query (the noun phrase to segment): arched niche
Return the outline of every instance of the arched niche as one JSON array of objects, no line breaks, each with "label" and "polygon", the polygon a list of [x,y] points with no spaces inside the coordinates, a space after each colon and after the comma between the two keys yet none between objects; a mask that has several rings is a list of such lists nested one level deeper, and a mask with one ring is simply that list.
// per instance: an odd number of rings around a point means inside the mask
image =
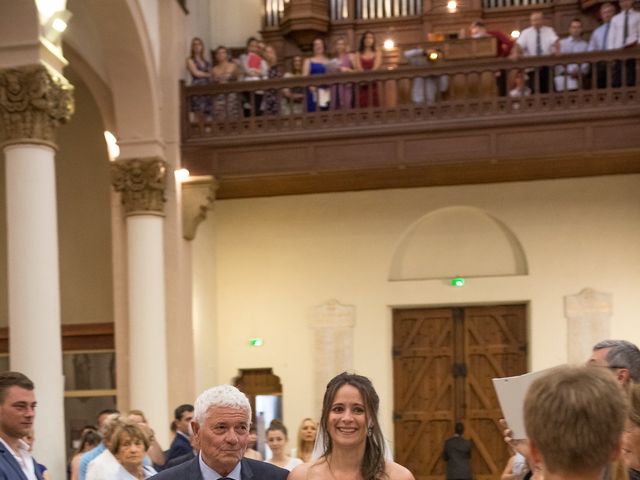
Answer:
[{"label": "arched niche", "polygon": [[456,276],[479,277],[525,275],[529,272],[525,253],[515,234],[502,222],[481,209],[464,206],[454,206],[440,209],[427,214],[406,230],[396,248],[392,258],[389,277],[390,281],[451,278]]}]

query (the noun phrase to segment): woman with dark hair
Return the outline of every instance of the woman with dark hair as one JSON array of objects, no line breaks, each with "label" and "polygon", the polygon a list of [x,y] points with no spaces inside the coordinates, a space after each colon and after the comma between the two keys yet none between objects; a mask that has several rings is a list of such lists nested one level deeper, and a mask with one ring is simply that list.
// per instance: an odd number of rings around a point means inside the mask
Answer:
[{"label": "woman with dark hair", "polygon": [[[212,83],[220,84],[238,81],[240,74],[240,69],[238,65],[230,60],[227,48],[224,46],[218,46],[214,52],[215,65],[213,67],[211,73]],[[215,120],[219,121],[239,119],[242,115],[240,97],[235,93],[216,95],[213,102],[213,115]]]},{"label": "woman with dark hair", "polygon": [[[363,33],[360,41],[358,51],[355,55],[354,62],[356,71],[367,71],[376,70],[380,68],[382,64],[382,52],[376,48],[375,36],[370,30]],[[366,84],[358,87],[358,107],[365,108],[370,106],[379,107],[379,98],[377,82],[370,82]]]},{"label": "woman with dark hair", "polygon": [[[326,74],[329,61],[327,54],[325,40],[321,37],[317,37],[313,40],[312,47],[312,57],[304,59],[303,68],[303,75],[305,76]],[[307,90],[307,112],[314,112],[318,109],[324,111],[329,109],[330,103],[330,89],[323,86],[310,86]]]},{"label": "woman with dark hair", "polygon": [[390,459],[378,419],[379,398],[370,380],[363,376],[344,372],[330,381],[325,392],[319,433],[311,462],[296,467],[287,480],[323,480],[329,478],[333,480],[415,480],[410,471]]}]

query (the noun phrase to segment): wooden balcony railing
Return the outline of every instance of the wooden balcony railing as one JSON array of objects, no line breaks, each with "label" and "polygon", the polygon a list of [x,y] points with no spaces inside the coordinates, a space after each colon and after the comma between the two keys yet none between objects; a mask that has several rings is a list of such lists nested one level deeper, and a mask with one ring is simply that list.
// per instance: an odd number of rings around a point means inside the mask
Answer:
[{"label": "wooden balcony railing", "polygon": [[551,0],[483,0],[482,4],[484,10],[491,10],[509,8],[528,7],[532,7],[548,5],[552,4]]},{"label": "wooden balcony railing", "polygon": [[[197,86],[182,86],[182,134],[184,144],[239,145],[280,138],[297,139],[324,137],[357,136],[359,132],[371,134],[435,129],[477,127],[479,122],[509,124],[583,120],[590,115],[603,116],[625,114],[640,116],[640,106],[638,89],[640,49],[585,54],[531,58],[519,60],[493,59],[442,62],[419,68],[401,67],[389,70]],[[516,83],[523,88],[522,96],[509,95]],[[576,78],[564,73],[578,72]]]}]

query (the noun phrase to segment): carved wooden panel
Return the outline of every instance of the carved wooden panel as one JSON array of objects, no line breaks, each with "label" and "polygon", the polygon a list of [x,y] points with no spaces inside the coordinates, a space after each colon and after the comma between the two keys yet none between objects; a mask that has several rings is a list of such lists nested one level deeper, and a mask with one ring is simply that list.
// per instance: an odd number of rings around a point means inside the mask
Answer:
[{"label": "carved wooden panel", "polygon": [[395,310],[393,324],[395,459],[410,469],[418,480],[444,479],[445,463],[440,459],[444,441],[452,435],[454,422],[462,420],[465,424],[465,435],[473,440],[472,466],[475,478],[481,480],[498,479],[509,457],[497,421],[502,416],[490,379],[494,377],[520,374],[526,372],[526,308],[522,305],[481,307]]}]

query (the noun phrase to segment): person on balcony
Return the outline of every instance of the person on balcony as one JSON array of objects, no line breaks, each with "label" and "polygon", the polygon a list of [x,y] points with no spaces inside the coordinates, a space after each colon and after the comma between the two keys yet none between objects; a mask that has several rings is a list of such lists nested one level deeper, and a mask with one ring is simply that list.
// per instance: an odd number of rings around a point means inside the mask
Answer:
[{"label": "person on balcony", "polygon": [[[212,69],[211,78],[213,83],[217,84],[221,84],[238,81],[240,74],[240,69],[237,64],[230,61],[228,51],[225,46],[218,46],[214,53],[215,64]],[[213,116],[215,120],[219,121],[240,119],[241,115],[241,109],[240,100],[237,93],[224,94],[216,95],[213,102]]]},{"label": "person on balcony", "polygon": [[[496,57],[505,58],[510,56],[514,43],[507,35],[499,31],[492,30],[488,31],[483,20],[478,19],[471,22],[470,28],[471,38],[495,37],[496,41]],[[495,71],[497,92],[501,96],[505,96],[507,93],[507,75],[505,70]]]},{"label": "person on balcony", "polygon": [[[205,59],[205,48],[202,39],[198,37],[194,37],[191,42],[190,56],[186,59],[186,66],[191,78],[191,85],[207,85],[210,81],[211,71],[211,63]],[[212,101],[209,96],[198,95],[190,97],[190,110],[195,117],[195,119],[202,127],[206,116],[211,114]]]},{"label": "person on balcony", "polygon": [[[334,43],[334,58],[330,61],[329,70],[332,73],[345,73],[354,71],[355,68],[353,55],[347,51],[346,43],[344,37],[338,37]],[[331,87],[331,95],[333,99],[335,109],[353,108],[353,92],[354,88],[352,83],[341,83]]]},{"label": "person on balcony", "polygon": [[[414,77],[412,83],[411,98],[414,104],[421,104],[425,103],[429,105],[434,104],[439,96],[444,92],[448,90],[449,82],[449,77],[446,75],[437,76],[433,75],[422,77]],[[427,69],[430,63],[428,56],[428,52],[418,46],[417,48],[406,50],[404,55],[410,65],[414,67],[419,67]]]},{"label": "person on balcony", "polygon": [[[304,87],[283,88],[281,111],[285,114],[300,114],[304,112],[304,106],[305,94]],[[284,74],[284,78],[303,77],[303,58],[299,55],[295,55],[291,61],[291,70]]]},{"label": "person on balcony", "polygon": [[[584,80],[589,71],[589,63],[582,63],[581,65],[575,64],[565,65],[557,65],[555,68],[555,74],[554,83],[556,91],[572,90],[576,90],[583,86]],[[569,36],[559,41],[559,54],[585,53],[588,49],[588,44],[582,37],[583,29],[581,20],[575,17],[571,22],[569,28]]]},{"label": "person on balcony", "polygon": [[[608,42],[608,35],[611,25],[611,19],[616,13],[616,8],[612,3],[607,2],[602,4],[599,10],[600,17],[603,23],[592,32],[588,47],[588,52],[603,51],[608,49],[607,40]],[[596,63],[596,80],[597,88],[605,88],[607,84],[607,62],[601,61]]]},{"label": "person on balcony", "polygon": [[[265,45],[264,56],[269,67],[267,75],[267,79],[274,79],[282,77],[282,72],[278,63],[278,59],[276,51],[273,45]],[[277,115],[279,112],[279,97],[278,90],[274,89],[269,89],[264,92],[263,101],[261,106],[262,110],[265,115]]]},{"label": "person on balcony", "polygon": [[[537,11],[530,14],[530,22],[531,26],[522,31],[516,42],[515,59],[521,56],[528,57],[533,57],[548,56],[557,54],[559,40],[555,30],[551,27],[543,25],[544,18],[542,12]],[[539,93],[547,93],[550,91],[550,67],[546,66],[542,66],[537,69],[539,84]],[[533,92],[537,91],[535,82],[536,72],[532,69],[528,74],[528,86]]]},{"label": "person on balcony", "polygon": [[[607,49],[611,50],[615,49],[628,48],[637,45],[640,39],[640,12],[633,9],[633,0],[620,0],[619,4],[621,11],[612,18],[611,23],[607,38]],[[634,86],[636,81],[636,60],[632,58],[626,60],[624,64],[626,72],[626,86]],[[618,62],[614,65],[613,72],[613,86],[617,87],[621,86],[621,77],[622,63]]]},{"label": "person on balcony", "polygon": [[[379,69],[382,65],[382,51],[376,48],[376,42],[374,34],[370,30],[363,33],[360,41],[358,51],[355,55],[354,62],[356,71],[370,71]],[[379,92],[377,80],[358,87],[358,107],[362,108],[366,108],[370,106],[379,107]]]},{"label": "person on balcony", "polygon": [[[241,55],[239,59],[242,72],[242,81],[253,81],[267,79],[269,66],[264,59],[260,56],[260,41],[254,37],[250,37],[247,41],[247,52]],[[245,116],[260,115],[261,113],[260,107],[262,103],[263,91],[257,91],[253,92],[247,92],[243,93],[243,110]]]},{"label": "person on balcony", "polygon": [[[329,62],[326,52],[326,45],[325,40],[321,37],[317,37],[313,40],[312,47],[312,56],[304,60],[303,69],[303,76],[319,75],[326,75]],[[329,109],[331,99],[330,96],[330,88],[323,86],[311,86],[307,88],[306,102],[307,106],[307,112],[314,112],[317,110],[325,111]]]}]

